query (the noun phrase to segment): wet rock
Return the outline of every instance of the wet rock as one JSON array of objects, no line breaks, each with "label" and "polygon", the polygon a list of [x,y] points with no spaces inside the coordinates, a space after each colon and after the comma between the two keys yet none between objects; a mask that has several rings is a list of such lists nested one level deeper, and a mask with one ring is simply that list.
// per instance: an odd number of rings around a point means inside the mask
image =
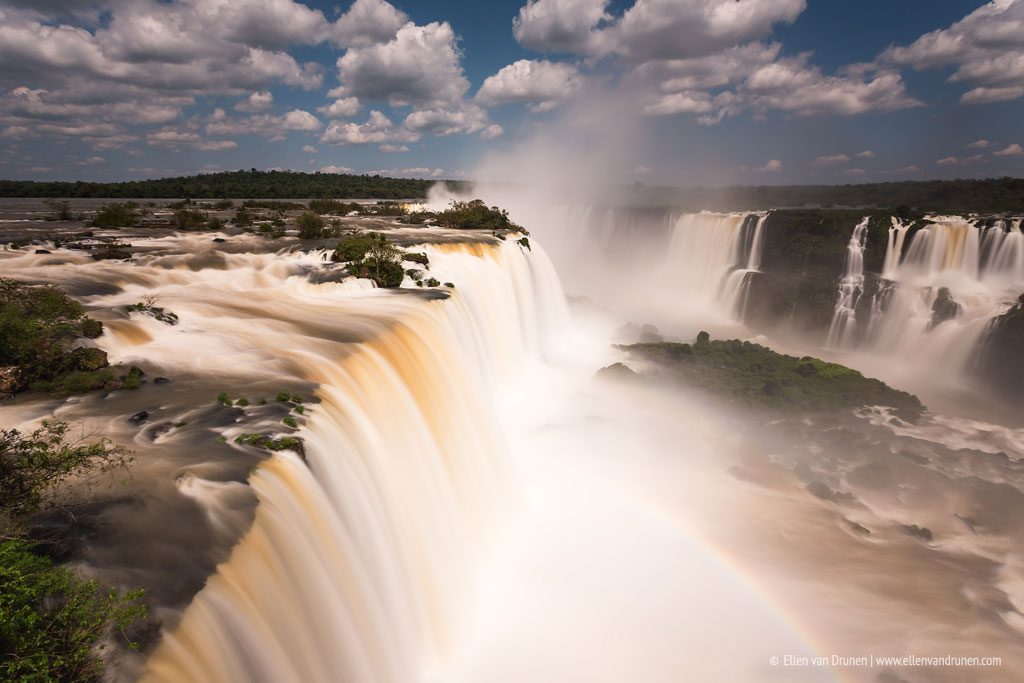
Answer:
[{"label": "wet rock", "polygon": [[153,384],[160,385],[170,383],[171,381],[168,377],[158,376],[153,379]]},{"label": "wet rock", "polygon": [[91,254],[94,260],[130,260],[132,257],[131,253],[121,248],[109,247]]},{"label": "wet rock", "polygon": [[949,288],[941,287],[938,291],[937,297],[932,307],[932,317],[929,325],[929,329],[933,329],[940,324],[948,320],[958,317],[962,311],[962,306],[952,298]]},{"label": "wet rock", "polygon": [[854,531],[854,532],[863,536],[871,536],[871,531],[867,528],[860,524],[854,521],[846,519],[846,523],[850,529]]},{"label": "wet rock", "polygon": [[18,366],[2,366],[0,369],[0,394],[13,394],[17,389],[20,383],[20,372]]},{"label": "wet rock", "polygon": [[134,423],[139,424],[146,421],[150,416],[150,412],[143,410],[136,413],[129,417],[129,421]]},{"label": "wet rock", "polygon": [[906,533],[927,542],[933,542],[933,534],[931,530],[925,527],[921,527],[915,524],[908,525],[901,525],[902,530]]},{"label": "wet rock", "polygon": [[98,321],[88,317],[82,324],[82,335],[91,339],[97,338],[103,334],[103,325]]},{"label": "wet rock", "polygon": [[213,238],[212,242],[219,243],[223,243],[227,241],[225,238],[217,237],[218,238]]},{"label": "wet rock", "polygon": [[75,369],[81,371],[93,371],[110,366],[106,352],[100,349],[93,347],[85,347],[74,350],[71,355],[72,362]]},{"label": "wet rock", "polygon": [[33,252],[36,254],[49,254],[53,253],[49,250],[45,249],[37,249]]},{"label": "wet rock", "polygon": [[639,378],[638,373],[622,363],[615,363],[611,365],[600,369],[597,373],[597,377],[604,379],[623,380],[630,380]]}]

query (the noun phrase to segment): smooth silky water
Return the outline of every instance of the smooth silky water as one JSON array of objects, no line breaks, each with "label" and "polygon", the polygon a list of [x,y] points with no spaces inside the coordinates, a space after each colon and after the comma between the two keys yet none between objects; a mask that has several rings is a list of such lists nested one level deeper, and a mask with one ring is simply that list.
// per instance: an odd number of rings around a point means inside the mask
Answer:
[{"label": "smooth silky water", "polygon": [[[187,415],[203,428],[152,436],[113,416],[126,396],[4,409],[7,422],[30,422],[56,406],[61,417],[90,419],[140,452],[135,483],[153,494],[152,511],[116,543],[162,548],[157,560],[119,569],[113,551],[90,553],[81,568],[129,585],[174,583],[177,573],[191,577],[178,591],[156,589],[165,630],[156,649],[118,669],[121,678],[157,681],[680,681],[874,681],[879,672],[830,667],[779,669],[769,659],[778,655],[946,654],[1003,656],[1006,665],[971,680],[1012,681],[1023,670],[1019,534],[1005,518],[1024,498],[1015,459],[1024,457],[1024,438],[1013,430],[953,416],[930,415],[918,425],[898,427],[882,413],[851,414],[835,440],[761,430],[750,417],[691,395],[595,380],[594,371],[622,357],[612,344],[624,322],[661,322],[670,332],[700,325],[741,332],[744,274],[758,268],[763,214],[678,214],[663,220],[664,259],[647,273],[613,269],[610,259],[583,251],[591,225],[582,219],[561,238],[540,227],[527,250],[513,242],[427,245],[433,275],[456,285],[452,291],[382,291],[361,280],[312,284],[326,253],[260,253],[258,240],[227,254],[192,236],[157,238],[134,264],[95,263],[76,254],[3,254],[0,269],[22,279],[62,282],[96,309],[98,318],[149,293],[182,319],[174,328],[142,316],[107,315],[107,332],[98,342],[116,362],[146,361],[175,378],[169,398],[140,392],[169,417]],[[189,407],[226,387],[257,395],[278,385],[316,393],[302,428],[306,457],[284,452],[262,461],[214,440],[254,429]],[[858,498],[852,513],[810,497],[793,473],[801,468]],[[897,529],[914,522],[936,530],[938,548],[926,548]],[[588,297],[567,309],[559,274],[574,282],[571,293]],[[936,670],[910,681],[955,681],[957,673]],[[851,521],[875,530],[869,541],[850,531]],[[880,485],[880,465],[903,486]],[[259,407],[237,417],[260,422]],[[969,516],[980,536],[953,515]],[[550,240],[555,267],[543,253]]]}]

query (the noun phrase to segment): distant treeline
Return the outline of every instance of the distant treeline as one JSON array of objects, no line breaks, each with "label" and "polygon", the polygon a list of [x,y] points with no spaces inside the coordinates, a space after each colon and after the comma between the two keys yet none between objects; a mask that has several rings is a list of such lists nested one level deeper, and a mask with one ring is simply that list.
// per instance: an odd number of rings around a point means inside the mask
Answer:
[{"label": "distant treeline", "polygon": [[171,198],[296,199],[329,198],[380,199],[423,198],[435,180],[392,178],[375,175],[361,175],[283,171],[261,171],[253,169],[180,177],[108,183],[86,182],[48,182],[0,180],[0,197],[91,198]]},{"label": "distant treeline", "polygon": [[772,186],[745,186],[726,188],[690,188],[679,190],[664,188],[651,188],[645,192],[647,201],[655,201],[692,210],[749,210],[794,207],[874,207],[892,210],[897,213],[926,212],[959,213],[1024,213],[1024,179],[1004,177],[993,179],[969,179],[872,183],[844,185]]},{"label": "distant treeline", "polygon": [[[625,202],[697,210],[747,210],[792,207],[873,207],[911,212],[986,213],[1024,213],[1024,179],[1006,177],[998,179],[914,181],[841,185],[745,186],[719,188],[675,188],[638,186],[627,189]],[[253,169],[180,177],[111,183],[75,182],[0,181],[0,197],[93,198],[168,198],[311,199],[325,198],[380,199],[423,198],[436,180],[391,178],[381,176],[281,171],[261,171]],[[470,184],[458,181],[445,181],[455,190],[465,189]],[[621,194],[611,190],[609,196]]]}]

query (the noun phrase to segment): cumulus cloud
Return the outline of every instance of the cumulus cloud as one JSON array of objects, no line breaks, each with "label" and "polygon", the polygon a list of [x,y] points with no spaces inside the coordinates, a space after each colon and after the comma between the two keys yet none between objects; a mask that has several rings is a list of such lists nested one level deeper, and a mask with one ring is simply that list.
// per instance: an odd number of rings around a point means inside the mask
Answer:
[{"label": "cumulus cloud", "polygon": [[925,34],[909,45],[891,47],[880,56],[880,61],[922,69],[954,66],[956,71],[949,77],[949,82],[966,84],[974,87],[963,94],[960,101],[964,104],[982,104],[1016,99],[1024,96],[1024,3],[1014,0],[995,0],[980,7],[949,27]]},{"label": "cumulus cloud", "polygon": [[306,145],[302,147],[302,151],[309,154],[315,154],[318,152],[317,148],[311,145]]},{"label": "cumulus cloud", "polygon": [[504,67],[495,74],[485,79],[476,96],[476,101],[486,106],[496,106],[508,104],[526,104],[535,112],[550,111],[581,87],[582,81],[577,68],[570,64],[539,60],[522,59]]},{"label": "cumulus cloud", "polygon": [[854,155],[856,159],[857,158],[866,159],[873,158],[877,155],[873,151],[869,150],[864,150]]},{"label": "cumulus cloud", "polygon": [[407,152],[411,149],[407,145],[401,144],[401,145],[389,143],[385,143],[380,145],[378,149],[383,152],[390,153],[402,153]]},{"label": "cumulus cloud", "polygon": [[776,159],[772,159],[767,162],[762,166],[756,168],[753,170],[760,172],[777,172],[781,171],[783,166],[781,161]]},{"label": "cumulus cloud", "polygon": [[342,85],[337,92],[344,96],[376,101],[385,100],[394,106],[415,105],[425,107],[450,104],[460,101],[470,86],[462,68],[454,31],[448,23],[435,23],[419,26],[409,23],[402,27],[391,41],[363,47],[351,47],[337,62],[338,77]]},{"label": "cumulus cloud", "polygon": [[330,165],[319,168],[319,172],[323,173],[338,174],[349,174],[354,172],[354,169],[344,166]]},{"label": "cumulus cloud", "polygon": [[253,134],[268,138],[273,141],[284,139],[287,132],[315,132],[321,129],[322,123],[313,115],[305,110],[294,109],[282,115],[271,115],[267,114],[255,115],[240,119],[230,119],[225,116],[223,110],[216,110],[206,125],[206,134],[211,135],[234,135]]},{"label": "cumulus cloud", "polygon": [[346,145],[397,142],[415,142],[419,136],[412,132],[395,127],[390,119],[378,110],[372,110],[366,122],[361,124],[333,122],[329,126],[321,138],[321,142],[329,144]]},{"label": "cumulus cloud", "polygon": [[957,164],[960,160],[956,157],[952,156],[948,156],[940,159],[935,162],[936,165],[944,166]]},{"label": "cumulus cloud", "polygon": [[434,109],[414,111],[407,116],[404,123],[406,129],[417,134],[427,133],[438,136],[443,136],[461,133],[474,133],[483,130],[487,124],[487,114],[483,109],[475,105],[469,105],[452,109]]},{"label": "cumulus cloud", "polygon": [[351,118],[357,114],[361,107],[359,100],[354,97],[345,97],[337,99],[328,105],[318,108],[319,112],[332,119]]},{"label": "cumulus cloud", "polygon": [[273,96],[271,92],[267,91],[258,91],[252,93],[247,99],[235,105],[234,109],[245,112],[263,112],[273,108]]},{"label": "cumulus cloud", "polygon": [[568,52],[592,56],[617,54],[633,61],[647,61],[653,59],[682,59],[708,55],[768,34],[777,23],[792,23],[806,7],[805,0],[665,0],[638,0],[615,19],[607,13],[608,0],[531,0],[520,11],[513,24],[514,35],[525,47],[548,52]]},{"label": "cumulus cloud", "polygon": [[965,146],[966,149],[983,149],[988,148],[992,143],[988,140],[984,139],[980,139],[966,145]]},{"label": "cumulus cloud", "polygon": [[330,30],[330,37],[337,44],[349,47],[363,47],[391,40],[402,26],[408,21],[408,16],[384,0],[355,0],[349,10],[339,17]]},{"label": "cumulus cloud", "polygon": [[993,156],[1001,157],[1018,156],[1024,154],[1024,149],[1017,143],[1009,145],[1003,149],[995,152],[993,152]]}]

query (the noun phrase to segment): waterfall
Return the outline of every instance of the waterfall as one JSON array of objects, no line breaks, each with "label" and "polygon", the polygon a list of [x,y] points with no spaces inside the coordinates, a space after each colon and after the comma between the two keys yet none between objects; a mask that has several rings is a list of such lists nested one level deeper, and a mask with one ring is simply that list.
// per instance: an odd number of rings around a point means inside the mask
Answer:
[{"label": "waterfall", "polygon": [[997,221],[985,228],[961,217],[928,217],[929,224],[914,231],[897,218],[892,219],[880,281],[864,313],[866,320],[856,319],[852,310],[863,286],[863,277],[852,278],[854,261],[863,259],[863,223],[855,228],[848,252],[846,272],[839,286],[838,300],[829,335],[829,346],[849,348],[854,342],[853,329],[862,330],[857,343],[872,352],[907,359],[908,363],[932,368],[937,364],[960,370],[966,368],[994,318],[1004,313],[1024,288],[1024,238],[1019,221]]},{"label": "waterfall", "polygon": [[[569,206],[560,210],[519,209],[534,233],[543,239],[570,294],[581,295],[629,320],[672,327],[682,320],[700,320],[732,325],[742,319],[751,274],[759,270],[763,252],[765,213],[683,213],[665,208],[609,208]],[[637,287],[646,291],[641,301],[634,295]],[[636,287],[622,287],[623,278]]]},{"label": "waterfall", "polygon": [[[409,301],[389,327],[370,340],[356,345],[315,341],[316,354],[303,348],[305,340],[292,338],[290,357],[306,378],[317,383],[319,400],[301,434],[305,441],[306,465],[295,454],[279,453],[258,468],[249,481],[260,500],[253,525],[148,661],[145,681],[218,680],[384,683],[435,679],[443,673],[466,636],[463,622],[479,559],[487,553],[487,541],[515,499],[514,478],[508,473],[500,422],[492,395],[532,358],[555,352],[565,331],[566,312],[557,275],[536,243],[531,252],[510,241],[500,245],[436,245],[426,247],[433,272],[456,283],[449,299],[406,295],[385,297]],[[377,302],[377,292],[355,295]]]},{"label": "waterfall", "polygon": [[855,309],[864,287],[863,257],[866,241],[869,218],[865,217],[855,228],[848,245],[845,267],[839,286],[839,292],[827,339],[827,345],[831,348],[840,348],[850,343],[856,331]]}]

